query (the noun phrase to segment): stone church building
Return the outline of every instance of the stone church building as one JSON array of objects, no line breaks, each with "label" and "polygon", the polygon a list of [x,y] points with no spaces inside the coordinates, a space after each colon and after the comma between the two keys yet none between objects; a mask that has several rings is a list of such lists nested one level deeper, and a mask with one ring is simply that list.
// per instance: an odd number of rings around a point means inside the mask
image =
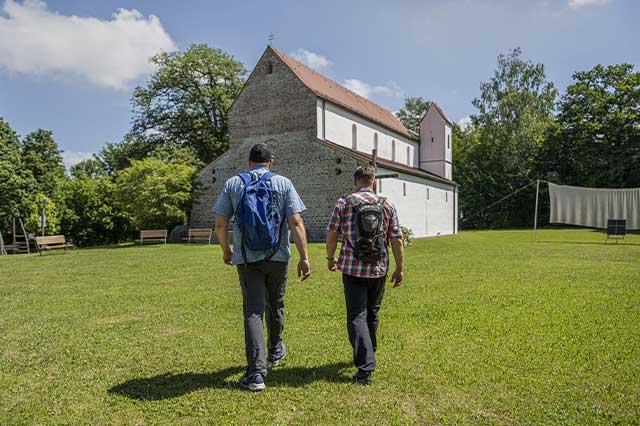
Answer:
[{"label": "stone church building", "polygon": [[196,195],[190,221],[192,227],[212,227],[215,219],[211,209],[227,178],[246,170],[250,147],[257,143],[266,143],[274,153],[274,171],[291,179],[308,209],[303,215],[310,240],[324,240],[326,226],[336,200],[342,195],[350,193],[353,187],[352,174],[356,167],[371,162],[373,148],[378,152],[378,174],[394,174],[398,176],[378,180],[378,191],[396,205],[401,224],[411,229],[417,237],[456,234],[458,227],[458,208],[457,185],[452,181],[451,124],[437,104],[433,103],[421,121],[419,135],[410,132],[394,114],[300,63],[268,45],[229,112],[230,149],[198,173],[200,189]]}]

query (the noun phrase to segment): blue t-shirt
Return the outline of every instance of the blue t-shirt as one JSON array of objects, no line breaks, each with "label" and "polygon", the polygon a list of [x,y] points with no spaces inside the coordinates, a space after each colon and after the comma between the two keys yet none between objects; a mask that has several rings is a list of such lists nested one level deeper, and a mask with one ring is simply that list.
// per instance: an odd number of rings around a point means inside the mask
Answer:
[{"label": "blue t-shirt", "polygon": [[[292,215],[303,212],[306,208],[290,180],[284,176],[276,175],[271,178],[271,183],[274,196],[274,202],[278,205],[281,214],[287,218]],[[222,192],[211,210],[216,214],[232,218],[237,210],[237,206],[244,184],[239,176],[234,176],[226,181]],[[288,262],[290,258],[290,242],[288,221],[285,220],[281,229],[279,250],[270,258],[274,261]],[[233,253],[232,260],[233,264],[244,264],[241,235],[239,225],[233,221]],[[245,250],[247,264],[265,260],[266,252]],[[249,173],[261,176],[269,171],[268,167],[260,166],[252,169]]]}]

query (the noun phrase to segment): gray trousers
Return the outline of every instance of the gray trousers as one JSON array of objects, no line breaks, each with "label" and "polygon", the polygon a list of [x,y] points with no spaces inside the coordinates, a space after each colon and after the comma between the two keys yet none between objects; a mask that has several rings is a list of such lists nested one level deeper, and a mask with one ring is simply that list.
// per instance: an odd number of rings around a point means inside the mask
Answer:
[{"label": "gray trousers", "polygon": [[268,333],[268,353],[277,357],[281,355],[282,347],[282,333],[284,326],[284,305],[285,293],[288,275],[288,262],[263,261],[258,263],[237,266],[241,290],[242,290],[245,338],[245,344],[248,376],[260,373],[266,376],[267,370],[267,362],[265,348],[263,317],[266,309],[266,322]]},{"label": "gray trousers", "polygon": [[379,311],[384,293],[386,276],[378,278],[361,278],[349,275],[342,274],[347,312],[347,328],[350,342],[353,349],[353,358],[355,366],[361,371],[372,372],[376,367],[375,353],[377,346],[376,334],[379,324]]}]

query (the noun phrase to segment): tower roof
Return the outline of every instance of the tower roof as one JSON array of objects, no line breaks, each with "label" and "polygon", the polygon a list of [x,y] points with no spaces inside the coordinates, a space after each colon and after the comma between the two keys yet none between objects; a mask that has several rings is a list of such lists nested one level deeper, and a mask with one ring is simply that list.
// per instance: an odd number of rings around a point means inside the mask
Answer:
[{"label": "tower roof", "polygon": [[412,140],[417,140],[416,136],[411,133],[394,114],[366,98],[361,96],[332,80],[299,62],[269,45],[266,49],[272,49],[275,54],[284,62],[305,85],[319,97],[343,107],[369,119]]}]

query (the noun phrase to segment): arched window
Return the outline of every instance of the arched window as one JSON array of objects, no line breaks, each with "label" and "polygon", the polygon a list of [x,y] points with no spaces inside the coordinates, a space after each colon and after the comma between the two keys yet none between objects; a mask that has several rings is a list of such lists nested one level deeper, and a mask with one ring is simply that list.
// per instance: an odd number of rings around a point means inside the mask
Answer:
[{"label": "arched window", "polygon": [[395,140],[392,140],[392,161],[395,161],[396,159],[396,144]]},{"label": "arched window", "polygon": [[374,148],[377,152],[378,150],[378,135],[376,131],[374,134]]},{"label": "arched window", "polygon": [[357,129],[356,124],[353,124],[352,127],[352,149],[356,150],[357,148]]},{"label": "arched window", "polygon": [[407,147],[406,150],[407,165],[411,166],[410,155],[410,147]]},{"label": "arched window", "polygon": [[268,74],[272,74],[273,72],[273,65],[270,61],[267,66],[267,72]]}]

